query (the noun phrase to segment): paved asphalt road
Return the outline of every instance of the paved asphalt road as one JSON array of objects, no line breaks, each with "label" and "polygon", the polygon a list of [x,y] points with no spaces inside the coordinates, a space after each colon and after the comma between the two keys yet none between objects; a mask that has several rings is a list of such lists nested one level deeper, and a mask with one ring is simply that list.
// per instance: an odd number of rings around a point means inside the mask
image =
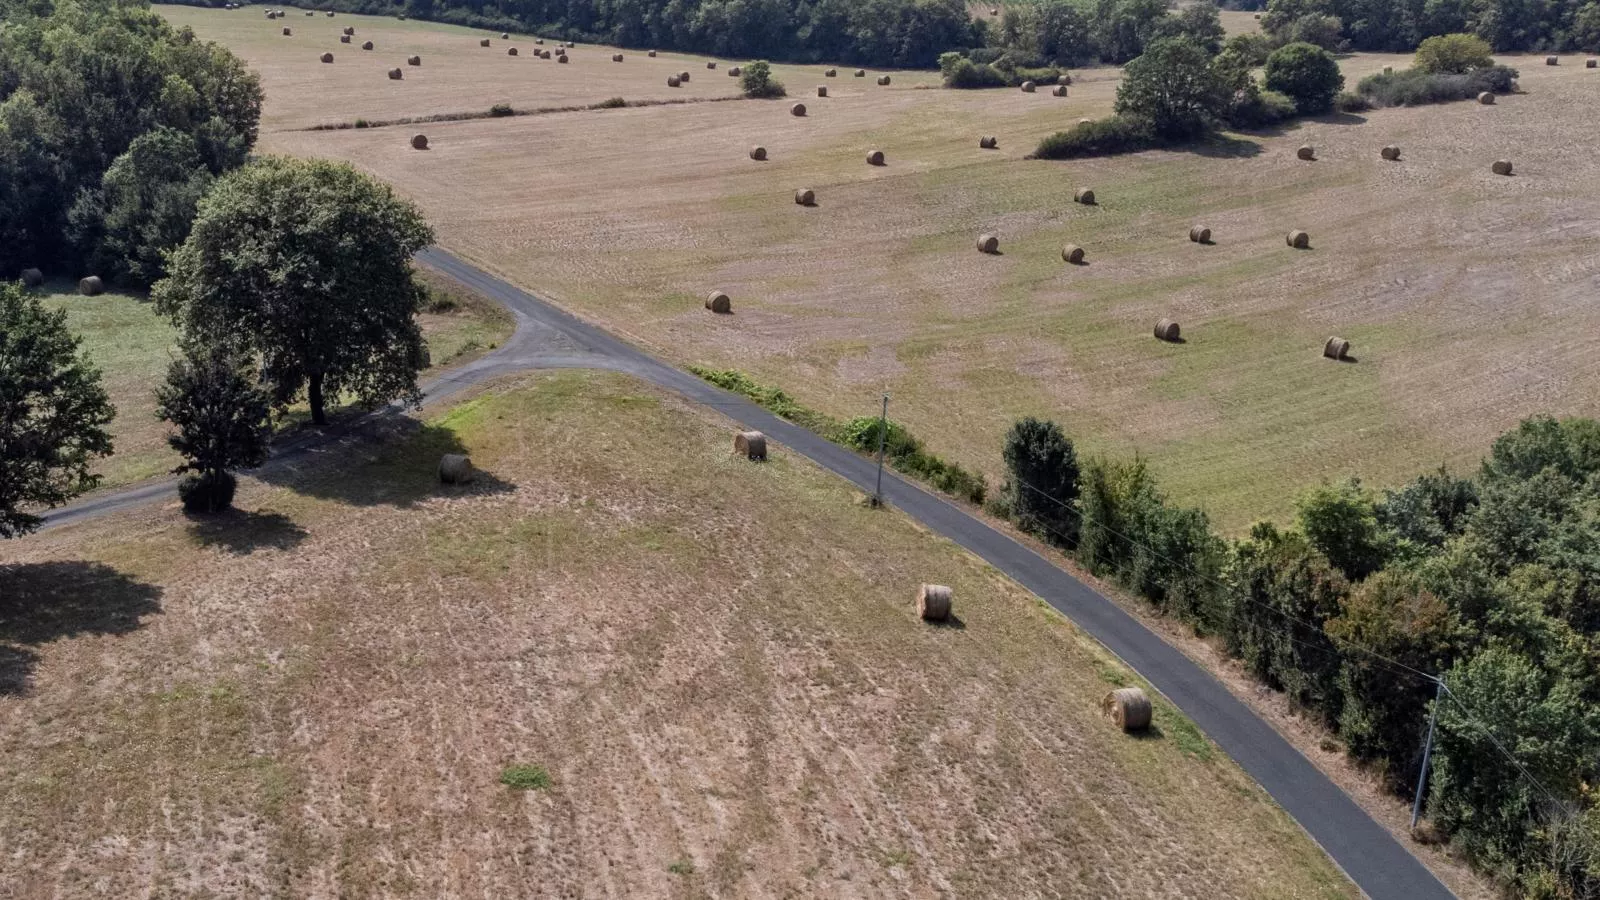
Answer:
[{"label": "paved asphalt road", "polygon": [[[1372,900],[1430,900],[1454,896],[1416,858],[1285,740],[1204,670],[1105,597],[1040,555],[952,503],[886,472],[883,492],[889,504],[974,553],[1040,597],[1101,642],[1173,702],[1292,815]],[[419,260],[505,305],[516,319],[516,332],[503,348],[423,387],[430,402],[490,379],[526,369],[572,367],[609,369],[634,375],[713,408],[748,429],[754,429],[870,493],[877,475],[874,463],[692,375],[661,362],[633,346],[436,247],[419,254]],[[52,511],[45,518],[48,527],[171,496],[171,480],[134,486]],[[268,465],[292,465],[342,437],[313,435],[282,448]],[[392,414],[391,407],[371,415]]]}]

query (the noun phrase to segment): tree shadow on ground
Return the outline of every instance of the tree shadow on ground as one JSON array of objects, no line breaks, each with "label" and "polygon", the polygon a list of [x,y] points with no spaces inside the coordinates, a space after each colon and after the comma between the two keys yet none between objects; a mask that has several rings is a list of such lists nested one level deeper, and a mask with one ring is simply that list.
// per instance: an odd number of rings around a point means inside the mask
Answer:
[{"label": "tree shadow on ground", "polygon": [[1175,144],[1166,149],[1182,152],[1209,158],[1250,158],[1258,156],[1263,152],[1262,145],[1255,141],[1228,135],[1216,134],[1192,142]]},{"label": "tree shadow on ground", "polygon": [[291,519],[279,513],[269,512],[255,512],[230,509],[218,513],[205,515],[189,515],[189,533],[201,546],[218,547],[233,555],[248,555],[260,549],[291,550],[303,541],[309,534]]},{"label": "tree shadow on ground", "polygon": [[511,491],[516,486],[479,469],[473,482],[465,485],[441,485],[438,473],[439,461],[444,454],[467,454],[467,449],[451,429],[421,423],[407,416],[384,416],[359,423],[341,431],[336,439],[270,462],[252,475],[262,481],[304,495],[360,506],[388,505],[405,508],[437,495],[494,494]]},{"label": "tree shadow on ground", "polygon": [[140,628],[144,617],[160,612],[160,587],[135,580],[101,563],[74,561],[42,563],[0,565],[0,696],[24,694],[39,656],[30,648],[60,639],[92,634],[125,634]]}]

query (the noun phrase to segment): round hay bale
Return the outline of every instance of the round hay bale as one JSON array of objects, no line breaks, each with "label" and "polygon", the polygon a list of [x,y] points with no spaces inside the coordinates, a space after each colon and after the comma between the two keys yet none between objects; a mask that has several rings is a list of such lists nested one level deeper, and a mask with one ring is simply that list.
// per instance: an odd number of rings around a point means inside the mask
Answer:
[{"label": "round hay bale", "polygon": [[1386,65],[1383,69],[1383,73],[1387,75],[1392,74],[1393,70],[1393,66]]},{"label": "round hay bale", "polygon": [[837,68],[830,68],[824,71],[825,78],[826,77],[832,78],[837,76]]},{"label": "round hay bale", "polygon": [[402,13],[402,14],[397,15],[398,21],[407,21],[407,15]]},{"label": "round hay bale", "polygon": [[689,83],[691,79],[691,73],[687,71],[684,71],[679,73],[678,77],[681,83]]},{"label": "round hay bale", "polygon": [[612,54],[612,61],[615,63],[620,63],[624,61],[624,55],[620,53]]},{"label": "round hay bale", "polygon": [[1110,718],[1125,733],[1142,732],[1150,726],[1152,715],[1152,704],[1141,688],[1117,688],[1107,694],[1102,703],[1102,712]]},{"label": "round hay bale", "polygon": [[1090,124],[1093,120],[1089,118],[1085,117],[1078,120],[1077,124],[1082,125]]},{"label": "round hay bale", "polygon": [[804,117],[807,113],[806,106],[802,103],[796,103],[791,106],[791,115],[798,117]]},{"label": "round hay bale", "polygon": [[79,293],[85,296],[97,296],[104,292],[104,285],[102,279],[98,276],[88,276],[81,279],[79,283]]},{"label": "round hay bale", "polygon": [[888,75],[882,75],[877,78],[877,84],[881,86],[887,86],[891,84],[891,77]]},{"label": "round hay bale", "polygon": [[1600,65],[1600,60],[1593,58],[1588,58],[1585,62],[1585,68],[1589,69],[1593,69]]},{"label": "round hay bale", "polygon": [[731,300],[726,293],[719,291],[714,291],[710,293],[705,301],[705,308],[719,314],[726,314],[731,312]]},{"label": "round hay bale", "polygon": [[997,149],[997,137],[991,136],[981,136],[979,144],[980,149]]},{"label": "round hay bale", "polygon": [[1036,90],[1036,83],[1030,80],[1028,81],[1024,81],[1020,86],[1020,91],[1027,93],[1034,93]]},{"label": "round hay bale", "polygon": [[646,53],[649,58],[653,58],[657,57],[657,50],[650,50]]},{"label": "round hay bale", "polygon": [[314,16],[314,11],[308,11],[310,10],[306,11],[305,11],[304,15],[307,16]]},{"label": "round hay bale", "polygon": [[1309,249],[1309,236],[1305,231],[1299,230],[1292,230],[1287,233],[1286,238],[1286,245],[1295,249]]},{"label": "round hay bale", "polygon": [[350,44],[352,41],[352,37],[348,35],[340,35],[340,42],[344,44]]},{"label": "round hay bale", "polygon": [[535,52],[536,57],[547,60],[552,58],[551,50],[540,50],[536,49]]},{"label": "round hay bale", "polygon": [[1335,360],[1342,360],[1347,358],[1350,347],[1350,341],[1335,336],[1327,339],[1323,349],[1323,355],[1327,358]]},{"label": "round hay bale", "polygon": [[426,150],[429,146],[429,142],[427,136],[419,133],[414,135],[410,140],[410,144],[414,149],[421,150]]},{"label": "round hay bale", "polygon": [[675,88],[680,87],[681,82],[678,76],[669,76],[667,79],[667,86]]},{"label": "round hay bale", "polygon": [[1067,85],[1058,84],[1051,91],[1052,96],[1057,97],[1068,97]]},{"label": "round hay bale", "polygon": [[765,147],[758,145],[751,147],[749,152],[749,156],[752,160],[763,161],[767,160],[767,151]]},{"label": "round hay bale", "polygon": [[269,20],[273,20],[277,17],[274,11],[268,10],[265,14],[265,18]]},{"label": "round hay bale", "polygon": [[557,62],[561,64],[565,64],[569,63],[569,57],[564,54],[557,56]]},{"label": "round hay bale", "polygon": [[767,448],[766,439],[763,433],[758,431],[744,431],[736,434],[734,441],[734,452],[752,461],[765,461],[767,457]]},{"label": "round hay bale", "polygon": [[537,38],[533,41],[535,45],[544,45],[544,38]]},{"label": "round hay bale", "polygon": [[1071,244],[1064,244],[1061,249],[1061,255],[1063,260],[1068,263],[1074,265],[1082,265],[1085,260],[1085,251],[1079,246]]},{"label": "round hay bale", "polygon": [[1381,148],[1381,157],[1386,160],[1395,161],[1400,159],[1401,152],[1399,147],[1394,145],[1389,145]]},{"label": "round hay bale", "polygon": [[742,75],[742,67],[736,66],[728,68],[727,73],[729,77],[737,77]]},{"label": "round hay bale", "polygon": [[1494,175],[1509,176],[1513,173],[1513,166],[1511,161],[1507,160],[1497,160],[1492,164],[1491,169]]},{"label": "round hay bale", "polygon": [[1555,56],[1547,56],[1544,63],[1548,66],[1555,66],[1559,65],[1559,59]]},{"label": "round hay bale", "polygon": [[43,282],[43,274],[41,270],[37,268],[24,268],[20,274],[20,279],[25,287],[34,288],[41,286]]},{"label": "round hay bale", "polygon": [[990,16],[997,16],[1001,13],[999,7],[991,7],[990,12]]},{"label": "round hay bale", "polygon": [[717,67],[717,63],[714,61],[707,61],[706,66],[706,70],[715,70]]},{"label": "round hay bale", "polygon": [[503,40],[508,40],[510,36],[508,32],[502,32],[499,37]]},{"label": "round hay bale", "polygon": [[1484,105],[1494,105],[1496,101],[1495,96],[1492,92],[1486,91],[1479,93],[1477,97],[1478,103]]},{"label": "round hay bale", "polygon": [[344,27],[342,32],[344,35],[353,36],[355,33],[355,28],[351,26]]},{"label": "round hay bale", "polygon": [[491,46],[491,42],[489,38],[480,39],[480,47],[486,48]]},{"label": "round hay bale", "polygon": [[828,88],[825,86],[818,86],[816,89],[816,96],[820,98],[826,98],[828,95]]},{"label": "round hay bale", "polygon": [[1176,342],[1180,340],[1180,327],[1176,321],[1163,318],[1156,323],[1154,330],[1154,336],[1161,340],[1169,342]]},{"label": "round hay bale", "polygon": [[866,158],[869,165],[878,166],[883,166],[886,162],[885,154],[880,150],[873,150],[868,153]]},{"label": "round hay bale", "polygon": [[320,56],[320,61],[325,64],[334,62],[334,55],[330,52],[325,52]]},{"label": "round hay bale", "polygon": [[854,73],[854,77],[865,77],[867,72],[863,69],[857,69]]},{"label": "round hay bale", "polygon": [[282,32],[281,32],[283,36],[292,36],[292,29],[286,26],[282,28]]},{"label": "round hay bale", "polygon": [[421,56],[414,55],[407,58],[407,64],[410,66],[416,66],[420,67],[422,63]]},{"label": "round hay bale", "polygon": [[795,190],[795,202],[796,204],[808,207],[815,205],[815,194],[813,190],[805,188]]},{"label": "round hay bale", "polygon": [[441,457],[438,467],[438,476],[441,483],[446,484],[467,484],[473,482],[476,477],[476,472],[468,456],[461,454],[446,454]]},{"label": "round hay bale", "polygon": [[1086,187],[1080,187],[1075,191],[1074,198],[1075,202],[1085,205],[1095,205],[1096,201],[1095,195],[1093,190]]},{"label": "round hay bale", "polygon": [[919,589],[916,602],[917,614],[923,621],[940,622],[947,621],[951,613],[953,592],[949,586],[931,584],[922,584]]},{"label": "round hay bale", "polygon": [[575,42],[567,41],[565,44],[565,47],[575,49]]},{"label": "round hay bale", "polygon": [[1193,242],[1201,244],[1208,244],[1211,240],[1211,230],[1205,226],[1192,226],[1189,232],[1189,239]]},{"label": "round hay bale", "polygon": [[326,11],[326,16],[330,18],[335,16],[335,11],[331,10]]},{"label": "round hay bale", "polygon": [[392,80],[399,80],[403,79],[403,71],[399,68],[393,68],[388,71],[388,77]]},{"label": "round hay bale", "polygon": [[985,233],[978,236],[976,240],[976,245],[978,250],[983,253],[990,254],[995,254],[999,252],[999,241],[996,235]]},{"label": "round hay bale", "polygon": [[1303,145],[1297,149],[1297,156],[1300,160],[1311,161],[1315,160],[1315,152],[1313,147],[1309,145]]},{"label": "round hay bale", "polygon": [[518,49],[515,47],[511,47],[507,49],[507,55],[513,57],[518,56]]},{"label": "round hay bale", "polygon": [[361,45],[361,49],[365,51],[371,51],[375,48],[373,42],[369,40],[365,42]]}]

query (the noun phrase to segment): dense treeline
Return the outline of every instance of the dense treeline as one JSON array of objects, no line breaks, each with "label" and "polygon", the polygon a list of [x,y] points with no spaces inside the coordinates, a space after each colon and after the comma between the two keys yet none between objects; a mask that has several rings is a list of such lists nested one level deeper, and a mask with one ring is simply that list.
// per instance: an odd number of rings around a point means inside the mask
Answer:
[{"label": "dense treeline", "polygon": [[1355,480],[1323,485],[1300,498],[1293,527],[1261,523],[1235,543],[1214,534],[1203,512],[1169,503],[1142,461],[1078,460],[1065,436],[1051,424],[1023,419],[1006,439],[1005,458],[1010,477],[993,510],[1068,551],[1097,574],[1115,578],[1159,608],[1217,639],[1256,676],[1287,695],[1338,735],[1352,755],[1382,772],[1393,790],[1408,796],[1415,790],[1437,673],[1445,683],[1426,809],[1434,828],[1510,888],[1528,897],[1575,898],[1600,896],[1600,813],[1590,789],[1600,775],[1600,422],[1535,418],[1497,439],[1474,478],[1429,472],[1398,489],[1376,493]]},{"label": "dense treeline", "polygon": [[1269,0],[1261,23],[1267,31],[1288,40],[1311,40],[1329,47],[1339,44],[1358,50],[1401,52],[1412,50],[1428,37],[1466,31],[1481,37],[1499,52],[1566,50],[1600,51],[1600,3],[1595,0]]},{"label": "dense treeline", "polygon": [[161,254],[184,240],[196,203],[211,178],[243,163],[255,141],[262,97],[257,77],[227,50],[172,27],[143,5],[43,0],[0,0],[0,257],[0,271],[11,277],[24,267],[73,270],[82,263],[105,267],[101,274],[134,286],[146,286],[161,275]]}]

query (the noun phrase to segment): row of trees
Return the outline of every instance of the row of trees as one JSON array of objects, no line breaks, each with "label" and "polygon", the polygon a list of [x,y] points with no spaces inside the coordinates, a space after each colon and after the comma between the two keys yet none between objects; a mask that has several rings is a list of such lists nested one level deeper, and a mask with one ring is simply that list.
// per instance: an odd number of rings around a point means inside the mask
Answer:
[{"label": "row of trees", "polygon": [[163,274],[162,253],[182,243],[197,202],[213,178],[242,164],[256,139],[262,96],[257,77],[226,49],[196,39],[191,30],[174,30],[143,4],[90,0],[55,4],[54,0],[0,0],[0,197],[0,271],[10,277],[24,267],[81,271],[84,265],[114,281],[145,288]]},{"label": "row of trees", "polygon": [[1409,51],[1431,36],[1465,32],[1481,37],[1499,52],[1564,50],[1600,51],[1600,4],[1593,0],[1269,0],[1261,19],[1264,30],[1288,40],[1312,40],[1330,48],[1398,52]]},{"label": "row of trees", "polygon": [[1203,512],[1170,503],[1143,461],[1079,460],[1070,440],[1056,424],[1026,418],[1010,429],[1003,452],[1009,476],[994,510],[1066,551],[1097,574],[1114,578],[1161,609],[1215,638],[1260,679],[1289,696],[1338,735],[1352,755],[1382,772],[1395,792],[1413,793],[1437,673],[1446,683],[1426,808],[1432,821],[1476,862],[1526,897],[1590,898],[1600,892],[1600,810],[1590,792],[1600,770],[1600,422],[1535,417],[1497,439],[1475,477],[1463,478],[1442,470],[1422,475],[1400,489],[1376,493],[1354,479],[1318,487],[1300,498],[1293,527],[1261,523],[1233,543],[1214,534]]}]

